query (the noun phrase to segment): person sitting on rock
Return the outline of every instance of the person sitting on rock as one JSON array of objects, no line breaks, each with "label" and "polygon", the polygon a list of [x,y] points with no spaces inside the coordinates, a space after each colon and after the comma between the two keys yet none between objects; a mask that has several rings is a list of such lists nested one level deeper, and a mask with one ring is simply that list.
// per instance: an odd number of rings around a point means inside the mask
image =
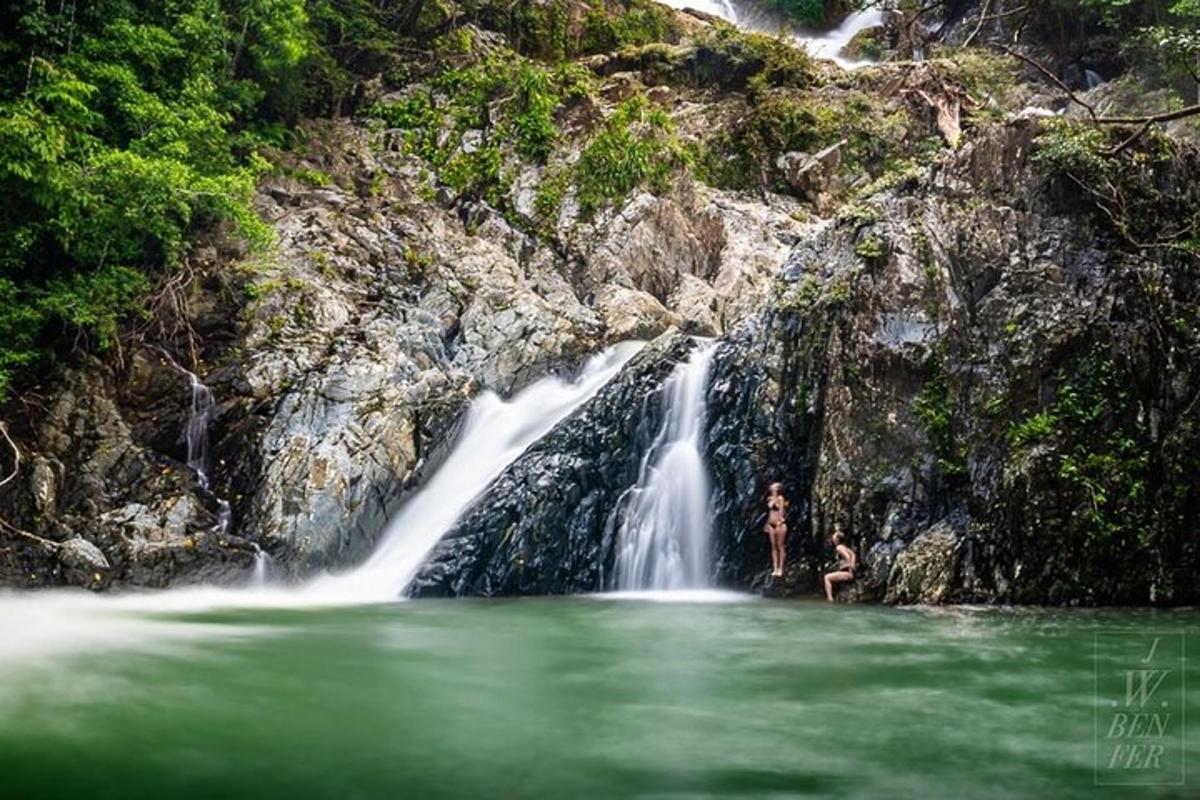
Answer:
[{"label": "person sitting on rock", "polygon": [[844,537],[840,528],[836,528],[829,541],[834,545],[839,561],[837,569],[824,575],[824,585],[826,596],[829,602],[834,602],[833,584],[837,583],[854,581],[856,577],[855,571],[857,564],[857,559],[853,550],[844,543]]},{"label": "person sitting on rock", "polygon": [[766,524],[764,530],[768,537],[771,549],[772,563],[772,577],[782,576],[786,554],[785,543],[787,533],[786,514],[789,503],[782,493],[783,485],[778,482],[772,482],[768,488],[767,503],[768,512]]}]

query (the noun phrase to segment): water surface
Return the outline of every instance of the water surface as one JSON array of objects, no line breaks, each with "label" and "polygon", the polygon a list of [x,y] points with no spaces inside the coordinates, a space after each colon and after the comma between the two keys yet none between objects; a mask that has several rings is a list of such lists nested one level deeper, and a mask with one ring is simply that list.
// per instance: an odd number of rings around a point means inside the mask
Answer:
[{"label": "water surface", "polygon": [[[0,616],[9,615],[0,657],[0,772],[5,798],[165,798],[716,797],[981,798],[1190,797],[1189,787],[1109,788],[1094,786],[1095,632],[1161,630],[1200,633],[1200,616],[1194,613],[913,610],[765,601],[699,593],[682,602],[655,602],[663,597],[424,601],[359,607],[154,613],[110,607],[56,639],[51,633],[66,615],[36,617],[5,599]],[[47,634],[18,653],[11,638],[14,611]]]}]

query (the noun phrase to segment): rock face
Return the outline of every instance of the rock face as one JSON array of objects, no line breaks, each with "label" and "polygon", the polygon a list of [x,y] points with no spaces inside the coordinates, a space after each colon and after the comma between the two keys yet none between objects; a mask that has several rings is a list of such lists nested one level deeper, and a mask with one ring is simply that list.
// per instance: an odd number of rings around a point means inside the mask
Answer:
[{"label": "rock face", "polygon": [[[1020,121],[980,130],[960,152],[938,164],[928,178],[876,197],[799,243],[789,259],[770,309],[734,332],[718,352],[710,395],[709,462],[713,465],[723,580],[738,586],[761,581],[767,556],[756,515],[768,480],[782,479],[793,499],[794,563],[774,592],[811,591],[833,557],[826,539],[838,523],[850,534],[862,561],[862,577],[845,596],[893,602],[1195,602],[1198,558],[1191,525],[1200,507],[1196,398],[1200,395],[1195,329],[1161,323],[1197,307],[1200,271],[1194,256],[1124,247],[1088,210],[1086,198],[1028,164],[1036,122]],[[1193,154],[1174,166],[1175,192],[1196,192],[1187,182],[1198,165]]]},{"label": "rock face", "polygon": [[[1140,239],[1107,217],[1124,210],[1035,162],[1042,104],[998,124],[1009,90],[985,59],[887,64],[858,79],[823,67],[819,94],[804,94],[817,72],[782,63],[766,40],[739,44],[720,35],[701,47],[664,43],[581,60],[598,84],[556,111],[553,159],[516,158],[508,145],[487,151],[503,162],[489,191],[452,190],[448,164],[398,144],[399,136],[341,120],[309,123],[303,148],[279,155],[256,200],[278,241],[263,253],[217,238],[191,253],[169,304],[186,312],[129,333],[119,356],[78,364],[26,399],[4,428],[16,437],[21,469],[0,487],[0,585],[154,586],[246,580],[259,547],[288,578],[358,562],[373,548],[387,520],[440,461],[469,399],[485,388],[507,395],[620,339],[657,339],[607,388],[516,461],[437,548],[411,588],[415,595],[563,593],[608,588],[613,559],[613,516],[661,419],[658,389],[698,336],[719,338],[711,368],[703,449],[712,475],[713,581],[783,595],[816,591],[833,554],[825,539],[840,525],[861,557],[860,579],[839,591],[842,599],[893,602],[1183,603],[1200,601],[1200,552],[1192,527],[1200,516],[1200,345],[1196,338],[1200,280],[1195,238]],[[671,123],[654,134],[679,168],[583,218],[580,184],[558,186],[619,102],[638,93]],[[1129,161],[1152,201],[1133,211],[1176,233],[1200,205],[1200,157],[1172,144],[1169,171],[1135,144]],[[768,580],[762,494],[777,479],[791,500],[789,572]],[[195,411],[191,378],[174,360],[196,372],[216,401],[202,428],[210,445],[197,472],[186,432]],[[453,154],[485,153],[491,133],[454,126],[426,130]],[[1066,139],[1056,157],[1101,158],[1084,139]],[[977,3],[954,2],[946,10],[953,31]],[[472,27],[471,41],[488,50],[504,37]],[[939,130],[950,148],[929,145]],[[708,26],[695,16],[681,30]]]},{"label": "rock face", "polygon": [[[269,553],[278,574],[296,576],[361,560],[372,549],[384,523],[442,453],[469,398],[485,387],[506,395],[548,372],[569,369],[610,342],[655,336],[672,327],[712,335],[756,310],[801,229],[788,205],[749,201],[684,180],[664,195],[638,194],[586,224],[564,219],[571,240],[560,250],[518,229],[482,202],[445,203],[429,197],[426,172],[416,161],[376,148],[365,130],[347,123],[312,123],[304,162],[284,160],[282,174],[262,184],[257,207],[278,235],[277,247],[265,254],[201,247],[186,301],[195,338],[164,336],[157,343],[201,375],[217,402],[208,427],[210,489],[188,467],[184,433],[191,411],[190,380],[154,349],[136,346],[122,370],[95,363],[68,374],[54,389],[55,403],[23,433],[32,458],[16,484],[0,491],[0,516],[50,543],[19,536],[0,562],[0,580],[17,585],[72,583],[94,587],[247,580],[257,545]],[[219,521],[223,499],[233,510],[228,528]],[[318,186],[289,176],[326,174]],[[97,553],[63,542],[92,543]]]},{"label": "rock face", "polygon": [[[859,580],[839,590],[839,599],[896,603],[998,602],[1074,604],[1196,602],[1199,560],[1190,524],[1200,510],[1200,435],[1194,411],[1200,388],[1195,330],[1159,328],[1155,319],[1189,313],[1200,298],[1200,266],[1187,254],[1132,252],[1094,226],[1086,201],[1028,163],[1037,122],[1024,120],[989,126],[925,177],[886,191],[815,230],[794,247],[767,307],[726,335],[715,352],[707,396],[706,460],[711,471],[715,583],[783,596],[819,591],[819,575],[833,564],[829,533],[841,526],[860,556]],[[660,368],[631,399],[629,374],[512,466],[436,553],[413,591],[420,595],[557,593],[606,588],[612,562],[612,522],[606,513],[636,478],[636,462],[659,418],[647,402],[664,373]],[[769,581],[762,496],[777,479],[791,500],[789,569],[783,578]],[[1141,282],[1160,275],[1164,294],[1148,297]],[[1181,177],[1200,167],[1193,159],[1176,165]]]},{"label": "rock face", "polygon": [[470,511],[443,539],[411,586],[412,596],[559,594],[607,589],[614,559],[614,522],[611,517],[622,493],[636,482],[640,462],[662,418],[658,392],[664,380],[693,347],[690,338],[672,330],[649,344],[592,400],[527,451],[481,496]]},{"label": "rock face", "polygon": [[[0,557],[0,568],[12,585],[41,586],[67,582],[99,589],[124,580],[147,586],[164,586],[178,578],[180,582],[219,580],[237,572],[251,560],[249,544],[233,537],[204,535],[217,527],[216,498],[200,489],[186,467],[138,438],[136,430],[188,387],[167,369],[151,370],[148,359],[139,356],[131,367],[132,377],[125,388],[141,401],[136,414],[123,415],[121,393],[110,370],[95,362],[66,374],[33,433],[40,445],[26,472],[26,491],[8,499],[12,505],[4,515],[6,521],[13,520],[34,537],[15,538]],[[187,411],[165,415],[177,432],[182,431]],[[164,448],[176,447],[168,437]]]}]

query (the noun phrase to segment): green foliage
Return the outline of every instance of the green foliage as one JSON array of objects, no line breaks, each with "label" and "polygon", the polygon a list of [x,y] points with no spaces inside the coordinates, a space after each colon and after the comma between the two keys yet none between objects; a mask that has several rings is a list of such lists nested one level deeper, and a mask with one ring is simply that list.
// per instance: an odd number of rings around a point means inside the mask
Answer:
[{"label": "green foliage", "polygon": [[923,423],[939,470],[948,480],[956,481],[966,477],[966,466],[964,458],[954,436],[953,424],[954,406],[945,370],[943,353],[935,350],[929,357],[926,364],[927,378],[913,403],[913,411]]},{"label": "green foliage", "polygon": [[1115,364],[1097,351],[1084,357],[1070,369],[1060,369],[1056,374],[1057,387],[1054,400],[1048,407],[1009,427],[1008,440],[1016,454],[1042,442],[1052,442],[1058,455],[1058,475],[1087,523],[1087,536],[1096,541],[1131,535],[1137,540],[1145,539],[1153,513],[1146,505],[1150,487],[1150,453],[1145,426],[1137,412],[1124,379],[1118,373]]},{"label": "green foliage", "polygon": [[772,87],[805,87],[814,84],[816,73],[815,65],[807,52],[783,38],[741,30],[731,25],[718,24],[696,37],[694,58],[696,79],[703,84],[736,87],[748,84],[757,91]]},{"label": "green foliage", "polygon": [[1032,160],[1047,176],[1064,180],[1071,197],[1082,196],[1090,201],[1092,209],[1105,228],[1119,235],[1126,245],[1141,251],[1147,242],[1157,240],[1163,235],[1163,220],[1175,220],[1180,224],[1173,226],[1181,234],[1160,242],[1186,252],[1192,247],[1185,235],[1200,226],[1200,195],[1192,184],[1179,179],[1188,157],[1187,150],[1165,135],[1152,128],[1125,144],[1131,130],[1109,125],[1092,125],[1087,122],[1052,119],[1044,122]]},{"label": "green foliage", "polygon": [[156,276],[178,264],[196,233],[223,219],[259,243],[267,236],[249,203],[256,174],[264,167],[238,125],[273,91],[294,79],[311,40],[303,0],[190,0],[166,4],[115,0],[51,8],[43,2],[18,2],[0,26],[0,149],[0,276],[5,304],[0,313],[0,326],[7,334],[0,343],[0,401],[18,369],[44,369],[66,350],[86,343],[102,351],[114,343],[120,319],[132,310]]},{"label": "green foliage", "polygon": [[1032,415],[1018,423],[1013,423],[1008,432],[1008,442],[1015,448],[1026,448],[1041,442],[1050,437],[1056,429],[1058,418],[1047,410]]},{"label": "green foliage", "polygon": [[566,169],[551,170],[542,178],[535,195],[535,212],[541,233],[549,234],[553,233],[562,201],[571,182],[571,172]]},{"label": "green foliage", "polygon": [[960,83],[972,97],[984,102],[984,108],[972,113],[979,114],[990,114],[993,118],[1002,119],[1005,113],[1004,109],[1009,108],[1022,85],[1020,65],[1015,59],[981,48],[959,48],[937,47],[935,64],[946,78]]},{"label": "green foliage", "polygon": [[678,40],[683,34],[673,11],[650,0],[592,0],[590,7],[568,0],[544,0],[503,4],[479,0],[465,0],[459,7],[475,17],[485,28],[503,33],[512,47],[522,55],[548,61],[558,61],[583,55],[657,42]]},{"label": "green foliage", "polygon": [[1191,103],[1200,99],[1200,4],[1195,0],[1044,0],[1034,7],[1029,26],[1033,35],[1066,60],[1093,61],[1106,58],[1114,66],[1133,66],[1155,88],[1173,88],[1177,101]]},{"label": "green foliage", "polygon": [[842,141],[839,171],[851,179],[894,172],[896,182],[919,173],[919,165],[912,161],[901,163],[901,154],[915,149],[923,160],[932,156],[924,141],[914,148],[906,143],[908,118],[905,110],[890,111],[862,92],[800,93],[783,90],[769,90],[753,96],[749,113],[732,125],[721,129],[694,148],[698,177],[712,185],[729,189],[769,188],[782,192],[791,191],[777,163],[779,155],[794,151],[812,154]]},{"label": "green foliage", "polygon": [[461,195],[482,198],[503,210],[509,179],[505,174],[503,150],[510,147],[520,158],[543,163],[560,140],[555,116],[568,101],[587,93],[591,79],[585,71],[569,62],[552,67],[525,59],[513,53],[497,53],[475,64],[447,69],[430,81],[432,91],[414,94],[402,100],[375,106],[370,113],[400,133],[406,150],[427,160],[443,181]]},{"label": "green foliage", "polygon": [[488,139],[484,149],[496,150],[500,145],[511,144],[519,156],[535,162],[545,161],[560,138],[555,115],[564,104],[587,93],[590,80],[588,74],[575,65],[546,66],[511,53],[498,53],[474,65],[448,68],[431,81],[432,91],[411,95],[402,101],[378,104],[370,113],[401,133],[408,150],[440,169],[456,159],[455,173],[470,172],[470,163],[485,171],[460,185],[480,185],[480,181],[498,179],[498,153],[479,157],[462,146],[464,132],[481,131]]},{"label": "green foliage", "polygon": [[861,2],[848,2],[844,0],[765,0],[764,5],[768,8],[777,10],[789,18],[806,25],[821,25],[835,19],[838,14],[848,11],[862,4]]},{"label": "green foliage", "polygon": [[584,148],[575,167],[576,182],[581,215],[588,219],[603,206],[621,199],[638,186],[645,185],[656,191],[665,191],[671,177],[687,164],[685,152],[674,136],[672,122],[666,113],[642,95],[635,95],[620,104]]},{"label": "green foliage", "polygon": [[[505,169],[505,152],[532,163],[545,163],[557,147],[560,137],[556,117],[566,104],[590,91],[591,77],[572,63],[549,66],[509,53],[499,53],[473,65],[447,69],[430,82],[432,90],[373,108],[372,114],[398,132],[407,150],[427,160],[442,180],[459,194],[481,198],[507,212],[507,193],[511,179]],[[669,115],[640,94],[621,103],[588,142],[575,165],[552,167],[534,197],[539,229],[549,232],[562,199],[570,185],[576,187],[582,215],[587,218],[606,205],[623,197],[640,185],[663,191],[670,177],[686,164],[686,157],[674,134]]]},{"label": "green foliage", "polygon": [[1061,173],[1074,175],[1077,179],[1087,182],[1097,182],[1108,179],[1116,163],[1104,154],[1109,144],[1107,132],[1099,127],[1080,122],[1055,118],[1046,121],[1037,139],[1037,148],[1032,158],[1034,164],[1051,174]]},{"label": "green foliage", "polygon": [[868,262],[877,261],[886,255],[885,246],[881,239],[873,233],[869,233],[858,242],[855,246],[855,253],[861,258]]},{"label": "green foliage", "polygon": [[1180,23],[1153,25],[1143,28],[1123,42],[1122,51],[1126,56],[1142,65],[1143,69],[1159,81],[1177,89],[1180,100],[1191,102],[1200,99],[1200,3],[1195,0],[1184,0],[1171,9],[1173,15],[1180,18]]},{"label": "green foliage", "polygon": [[604,3],[597,0],[583,21],[579,53],[593,53],[676,40],[682,35],[675,13],[666,6],[647,0],[627,0],[620,13],[613,14]]}]

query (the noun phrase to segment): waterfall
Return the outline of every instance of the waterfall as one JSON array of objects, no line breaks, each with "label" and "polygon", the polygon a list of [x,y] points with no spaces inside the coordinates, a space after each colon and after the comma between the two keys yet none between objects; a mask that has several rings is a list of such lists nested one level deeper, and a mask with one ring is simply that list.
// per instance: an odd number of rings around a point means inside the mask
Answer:
[{"label": "waterfall", "polygon": [[730,0],[664,0],[664,4],[673,8],[681,10],[686,9],[691,9],[723,19],[734,24],[739,24],[739,15],[737,9]]},{"label": "waterfall", "polygon": [[706,587],[711,576],[709,501],[709,480],[701,449],[705,423],[707,381],[715,343],[706,343],[694,350],[687,362],[678,365],[662,389],[663,419],[655,439],[642,460],[637,484],[625,494],[616,509],[620,519],[617,541],[616,577],[618,589],[682,589]]},{"label": "waterfall", "polygon": [[867,65],[872,62],[846,59],[840,53],[856,34],[863,30],[883,24],[885,11],[878,8],[868,8],[848,15],[838,27],[828,31],[819,33],[798,31],[790,24],[769,10],[758,7],[753,3],[743,3],[738,7],[729,0],[662,0],[666,5],[678,9],[690,8],[718,17],[743,29],[773,34],[782,30],[791,30],[790,37],[793,42],[804,47],[815,57],[829,59],[849,70]]},{"label": "waterfall", "polygon": [[841,56],[841,52],[858,33],[864,30],[882,25],[884,21],[884,12],[878,8],[868,8],[851,14],[836,28],[821,34],[796,34],[794,40],[805,47],[813,57],[830,59],[844,68],[851,69],[867,65],[873,62],[848,59]]},{"label": "waterfall", "polygon": [[460,434],[443,464],[387,523],[376,551],[362,566],[347,573],[318,579],[305,590],[315,595],[339,602],[351,600],[366,602],[393,600],[400,596],[434,548],[476,498],[530,446],[597,393],[642,347],[641,342],[628,342],[617,345],[590,359],[575,380],[550,377],[537,381],[505,401],[491,391],[479,395],[468,409]]},{"label": "waterfall", "polygon": [[271,561],[270,557],[262,548],[254,544],[255,555],[252,573],[250,582],[250,586],[254,588],[261,588],[266,586],[268,580]]},{"label": "waterfall", "polygon": [[185,368],[163,348],[152,346],[175,369],[189,379],[191,394],[191,411],[185,430],[187,449],[187,465],[195,475],[202,490],[213,496],[218,505],[216,531],[220,536],[228,530],[231,517],[231,508],[227,500],[213,493],[208,469],[209,459],[209,443],[208,430],[215,408],[215,401],[211,391],[196,374]]}]

